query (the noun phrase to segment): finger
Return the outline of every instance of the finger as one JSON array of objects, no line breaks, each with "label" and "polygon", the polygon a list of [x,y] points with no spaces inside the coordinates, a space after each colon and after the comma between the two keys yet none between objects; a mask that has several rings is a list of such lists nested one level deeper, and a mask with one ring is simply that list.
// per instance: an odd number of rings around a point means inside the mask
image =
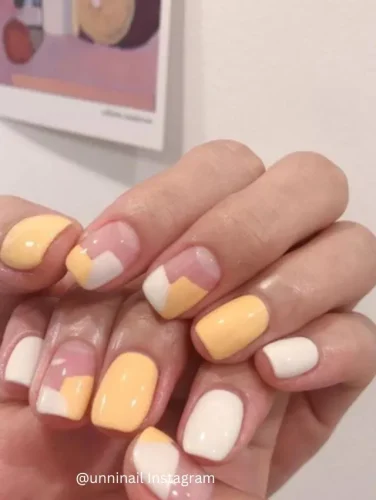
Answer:
[{"label": "finger", "polygon": [[216,141],[194,149],[182,158],[176,166],[126,192],[100,215],[89,227],[80,243],[72,250],[67,260],[67,267],[80,285],[86,289],[99,289],[107,290],[120,287],[143,272],[164,248],[175,240],[200,216],[226,196],[243,188],[263,173],[264,169],[260,160],[246,147],[231,141]]},{"label": "finger", "polygon": [[182,321],[165,322],[156,317],[148,303],[140,298],[135,297],[127,303],[119,314],[108,348],[101,376],[101,380],[92,405],[91,420],[94,425],[104,430],[125,433],[132,433],[143,427],[156,424],[163,415],[173,390],[185,367],[190,350],[189,325]]},{"label": "finger", "polygon": [[46,288],[59,280],[65,272],[65,259],[81,233],[81,229],[78,223],[49,209],[15,197],[7,196],[0,196],[0,293],[13,293],[17,294],[39,290]]},{"label": "finger", "polygon": [[124,463],[124,476],[137,478],[138,482],[126,484],[126,490],[130,500],[166,500],[191,498],[197,500],[209,500],[213,499],[214,477],[206,474],[192,459],[188,457],[170,437],[153,427],[149,427],[134,439],[127,451]]},{"label": "finger", "polygon": [[376,282],[376,240],[373,234],[360,225],[342,222],[334,225],[305,245],[287,254],[255,279],[241,288],[207,313],[199,317],[192,331],[193,341],[199,353],[208,360],[223,361],[231,363],[245,360],[264,345],[293,332],[318,317],[362,297],[372,289]]},{"label": "finger", "polygon": [[53,313],[43,345],[43,349],[38,364],[30,391],[30,404],[35,413],[45,424],[57,427],[68,428],[82,426],[87,422],[86,416],[94,385],[100,371],[111,330],[119,306],[121,302],[121,297],[90,297],[81,291],[70,295],[61,300]]},{"label": "finger", "polygon": [[[357,313],[345,313],[341,314],[331,313],[313,322],[297,332],[293,336],[268,344],[256,353],[255,362],[258,370],[263,379],[270,385],[280,390],[291,392],[311,391],[340,385],[361,390],[373,379],[376,373],[376,327],[370,320]],[[336,400],[335,410],[343,411],[338,406],[338,400]]]},{"label": "finger", "polygon": [[43,339],[51,316],[54,304],[50,299],[38,297],[26,300],[17,307],[15,309],[6,327],[0,351],[0,386],[1,402],[12,400],[27,401],[28,397],[28,391],[33,379],[39,358],[43,343]]},{"label": "finger", "polygon": [[144,283],[143,288],[146,297],[159,313],[166,319],[174,318],[188,311],[191,318],[202,308],[245,282],[281,256],[295,244],[333,223],[345,210],[348,198],[347,181],[341,170],[324,157],[308,153],[298,153],[284,158],[251,185],[227,198],[205,214],[162,255],[153,266],[153,270]]},{"label": "finger", "polygon": [[[372,380],[376,372],[376,329],[374,324],[367,318],[355,313],[329,314],[313,322],[290,337],[270,344],[256,353],[255,360],[256,367],[262,379],[272,387],[293,394],[279,435],[272,462],[276,464],[271,473],[270,491],[275,491],[297,470],[313,456],[329,438],[337,425],[348,409]],[[287,445],[291,453],[286,454]]]},{"label": "finger", "polygon": [[219,366],[204,364],[199,371],[193,386],[180,422],[178,434],[178,441],[186,453],[192,455],[205,464],[212,462],[217,463],[231,460],[241,449],[248,445],[258,427],[268,414],[274,401],[274,390],[262,382],[252,366],[246,362],[238,365],[226,366]]}]

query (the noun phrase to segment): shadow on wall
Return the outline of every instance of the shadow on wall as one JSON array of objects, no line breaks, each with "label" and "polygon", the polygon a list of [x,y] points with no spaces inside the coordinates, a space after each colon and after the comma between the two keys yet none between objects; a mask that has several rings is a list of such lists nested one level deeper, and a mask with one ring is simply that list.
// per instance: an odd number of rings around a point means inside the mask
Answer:
[{"label": "shadow on wall", "polygon": [[132,185],[141,180],[137,171],[138,159],[142,163],[146,162],[170,165],[176,162],[180,157],[183,151],[183,125],[184,121],[183,98],[183,86],[184,78],[183,71],[185,2],[176,2],[172,1],[172,23],[170,59],[167,99],[167,120],[166,135],[167,139],[165,150],[161,153],[150,152],[131,147],[85,138],[28,125],[8,122],[10,127],[28,139],[48,149],[57,155],[83,167],[109,177],[126,185]]}]

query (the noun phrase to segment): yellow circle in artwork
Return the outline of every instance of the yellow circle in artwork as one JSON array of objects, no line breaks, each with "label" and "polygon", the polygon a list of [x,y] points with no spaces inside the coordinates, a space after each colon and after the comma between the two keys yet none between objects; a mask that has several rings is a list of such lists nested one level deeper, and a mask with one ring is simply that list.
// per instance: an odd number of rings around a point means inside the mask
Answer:
[{"label": "yellow circle in artwork", "polygon": [[136,6],[136,0],[76,0],[76,20],[78,25],[87,36],[97,43],[105,45],[114,45],[120,42],[127,34],[134,18]]}]

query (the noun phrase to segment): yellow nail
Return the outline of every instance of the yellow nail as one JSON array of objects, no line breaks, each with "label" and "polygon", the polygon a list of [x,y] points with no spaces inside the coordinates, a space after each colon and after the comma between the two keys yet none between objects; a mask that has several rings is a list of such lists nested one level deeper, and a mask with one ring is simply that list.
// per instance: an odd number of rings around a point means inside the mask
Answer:
[{"label": "yellow nail", "polygon": [[133,432],[141,425],[148,413],[153,400],[158,378],[158,371],[154,362],[148,357],[139,353],[124,353],[115,359],[104,376],[94,400],[91,417],[93,424],[100,427],[126,432]]},{"label": "yellow nail", "polygon": [[213,359],[220,360],[227,358],[240,351],[259,337],[267,328],[269,320],[269,316],[268,311],[265,305],[258,297],[249,295],[240,297],[217,308],[204,317],[197,323],[195,328],[199,337]]},{"label": "yellow nail", "polygon": [[2,244],[0,254],[1,261],[6,265],[17,270],[30,270],[35,268],[40,265],[46,252],[51,244],[63,230],[73,223],[71,220],[57,215],[50,214],[36,216],[24,219],[10,229],[5,238]]}]

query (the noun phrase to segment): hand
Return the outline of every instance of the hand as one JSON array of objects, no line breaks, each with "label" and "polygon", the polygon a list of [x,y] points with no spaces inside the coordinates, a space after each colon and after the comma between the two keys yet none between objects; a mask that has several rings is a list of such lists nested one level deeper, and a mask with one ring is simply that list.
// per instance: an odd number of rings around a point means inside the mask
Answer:
[{"label": "hand", "polygon": [[[222,456],[227,447],[227,454],[224,458],[208,449],[208,441],[194,443],[193,435],[197,434],[197,421],[207,426],[207,420],[201,417],[189,425],[192,429],[189,450],[196,460],[210,470],[214,467],[217,477],[225,482],[216,486],[215,498],[236,498],[233,490],[230,494],[226,483],[262,497],[268,488],[270,490],[277,487],[320,446],[352,399],[373,377],[374,357],[374,342],[373,325],[351,313],[333,315],[326,314],[362,297],[375,284],[374,237],[365,229],[353,224],[335,226],[302,246],[301,241],[322,227],[327,226],[338,217],[345,206],[348,195],[343,176],[338,169],[319,156],[295,155],[284,160],[267,174],[265,174],[248,189],[254,188],[250,200],[261,200],[249,211],[262,224],[261,216],[255,209],[260,205],[261,213],[279,214],[280,222],[267,238],[268,245],[261,246],[262,238],[249,239],[249,234],[244,229],[264,227],[264,225],[239,223],[232,238],[238,241],[243,236],[247,237],[234,249],[235,264],[229,260],[220,261],[223,244],[227,240],[220,231],[220,224],[227,219],[223,215],[217,218],[218,212],[215,206],[209,214],[213,211],[214,217],[209,221],[217,221],[218,224],[208,224],[208,219],[204,217],[202,235],[221,235],[221,241],[218,238],[218,248],[215,248],[218,267],[220,268],[222,278],[212,292],[207,293],[203,301],[197,303],[184,317],[191,317],[201,311],[201,316],[193,329],[193,339],[196,346],[204,356],[216,362],[240,362],[236,367],[206,365],[201,368],[192,390],[177,433],[178,442],[187,450],[189,447],[185,441],[185,429],[190,412],[197,413],[196,403],[204,393],[217,389],[219,385],[227,390],[220,392],[221,400],[209,398],[209,414],[212,414],[211,405],[223,412],[226,407],[237,409],[238,422],[242,412],[241,429],[224,429],[235,441],[219,442],[223,428],[212,426],[212,430],[220,433],[211,435],[205,430],[210,439],[215,440],[216,448],[220,447]],[[130,351],[146,352],[154,360],[160,371],[151,406],[149,408],[141,426],[155,425],[162,415],[181,372],[184,368],[189,350],[187,335],[182,334],[187,328],[186,322],[176,320],[168,323],[156,319],[144,303],[133,305],[137,314],[133,315],[134,320],[137,319],[137,328],[127,326],[131,316],[128,303],[124,314],[125,325],[117,322],[105,357],[102,372],[107,376],[107,369],[121,352]],[[56,399],[53,406],[48,407],[50,413],[54,410],[55,416],[45,416],[48,411],[41,404],[38,410],[38,401],[47,369],[58,347],[73,337],[77,340],[77,337],[94,347],[97,368],[102,366],[106,342],[109,335],[109,320],[104,321],[104,314],[97,316],[93,313],[101,311],[100,306],[96,303],[87,311],[86,298],[68,298],[68,305],[58,304],[58,312],[53,313],[56,319],[48,326],[41,359],[30,391],[31,406],[45,424],[66,427],[85,425],[85,419],[77,419],[77,413],[75,414],[76,419],[70,419],[66,412],[63,420],[56,410]],[[247,338],[247,344],[239,348],[239,338],[236,340],[234,354],[226,348],[226,356],[213,356],[210,341],[198,332],[201,318],[206,318],[206,307],[216,308],[216,289],[222,290],[219,294],[220,302],[229,302],[230,297],[225,294],[231,292],[233,296],[242,296],[244,293],[247,299],[252,289],[251,302],[257,305],[254,316],[257,319],[251,327],[252,339]],[[341,409],[329,423],[325,433],[316,436],[316,439],[302,439],[300,436],[311,429],[308,410],[306,413],[303,411],[306,407],[304,404],[296,404],[302,400],[301,396],[292,397],[284,414],[285,401],[276,403],[273,387],[290,391],[308,390],[340,383],[345,386],[347,381],[350,387],[356,386],[357,390],[346,391]],[[218,157],[224,159],[226,149],[230,163],[249,166],[253,157],[247,149],[230,144],[216,144],[202,147],[192,153],[182,160],[182,164],[163,175],[165,183],[154,184],[165,196],[168,186],[179,179],[183,186],[192,180],[186,172],[195,164],[208,165],[203,158],[212,159],[216,165]],[[299,435],[299,444],[302,445],[289,463],[282,461],[288,466],[280,467],[280,441],[284,435],[286,440],[291,440],[291,428],[296,432],[293,417],[296,415],[296,408],[302,409],[304,416],[299,419],[302,434]],[[305,364],[299,366],[301,343],[294,342],[292,351],[287,351],[287,360],[293,361],[289,372],[286,367],[286,348],[280,343],[273,346],[273,341],[285,335],[295,335],[298,330],[300,336],[310,337],[313,341],[303,349]],[[300,211],[294,220],[294,205],[287,211],[284,204],[278,210],[272,207],[262,208],[262,200],[276,200],[277,193],[286,191],[298,195],[293,199]],[[82,252],[77,248],[68,259],[71,265],[78,258],[82,263],[82,269],[90,270],[85,279],[102,276],[102,280],[108,270],[107,264],[103,267],[103,258],[99,262],[102,262],[101,266],[85,267]],[[114,205],[139,208],[136,214],[143,214],[142,186],[136,189],[138,196],[132,195],[132,190]],[[329,334],[333,334],[346,324],[349,330],[363,331],[356,335],[356,342],[352,342],[352,337],[345,339],[345,344],[349,348],[344,350],[341,343],[331,341]],[[115,422],[96,421],[96,416],[92,413],[92,419],[100,428],[110,428],[125,432],[123,417]],[[104,286],[104,290],[123,286],[128,280],[138,276],[130,274],[126,279],[126,274],[132,267]],[[193,259],[193,276],[188,268],[188,277],[195,279],[194,265],[210,262],[211,277],[216,268],[212,259],[205,259],[206,252],[195,252],[200,258],[196,261]],[[232,200],[223,202],[227,208],[223,212],[235,220],[238,208],[237,195],[233,195]],[[330,280],[326,280],[322,269],[327,270],[328,252],[333,251],[336,266],[331,266]],[[111,310],[114,315],[120,299],[112,298],[109,304],[108,298],[96,299],[104,301],[104,311]],[[168,414],[173,421],[184,404],[184,393],[174,393],[173,402],[178,399],[181,406]],[[83,311],[73,315],[77,320],[72,322],[71,315],[65,316],[75,306],[84,300]],[[7,336],[5,335],[2,349],[4,367],[11,350],[6,341]],[[125,470],[134,470],[130,460],[133,448],[130,447],[125,461]],[[197,470],[195,462],[185,456],[184,463],[187,470]],[[138,486],[127,486],[130,498],[140,498],[140,491],[134,491]],[[253,256],[252,262],[235,253],[244,248]],[[286,233],[292,241],[287,245],[288,237],[284,245],[289,247],[283,249],[279,238]],[[76,407],[82,408],[88,404],[89,390]],[[179,304],[174,293],[168,301],[186,310],[186,304]],[[302,264],[309,255],[311,273],[302,273],[306,270]],[[334,353],[336,363],[325,364],[327,353]],[[317,336],[317,331],[327,324],[332,326],[326,329],[324,338]],[[88,487],[85,491],[90,491],[91,498],[96,494],[99,495],[98,486]],[[245,360],[255,353],[256,370]],[[265,428],[259,428],[272,407],[274,408]],[[232,397],[232,402],[242,400],[242,408],[239,405],[222,405]],[[203,488],[195,493],[197,498],[206,496],[208,489]],[[264,446],[260,453],[250,453],[249,450],[257,448],[258,441]],[[193,231],[192,241],[201,241],[200,231]],[[94,399],[95,402],[106,396],[101,391],[101,385]],[[317,217],[312,222],[306,214],[315,209]],[[94,328],[91,317],[102,319],[99,323],[102,326]],[[121,459],[117,452],[109,458],[118,464]],[[139,336],[135,334],[147,325],[148,327],[146,334]],[[333,410],[336,402],[331,397],[327,408]],[[264,187],[274,186],[274,197]],[[165,266],[166,274],[171,280],[170,265]],[[347,368],[347,361],[352,367],[357,366],[361,369],[352,371]],[[101,472],[103,475],[108,467],[101,461]],[[299,249],[293,249],[286,255],[286,250],[299,243]],[[153,318],[157,322],[150,325],[144,318]],[[89,320],[91,329],[80,328]],[[252,464],[252,470],[258,471],[257,475],[249,473],[249,465]],[[69,487],[66,478],[62,481],[62,488]],[[45,331],[46,319],[41,327],[41,337]],[[353,259],[355,249],[362,258]],[[270,341],[273,349],[262,349]],[[144,200],[155,200],[157,197],[147,197],[145,192]],[[297,376],[287,380],[279,379],[283,376]],[[261,164],[256,158],[255,163],[257,172]],[[111,219],[113,206],[106,212]],[[246,214],[247,206],[240,209],[241,214]],[[264,267],[263,275],[253,278]],[[142,494],[147,495],[145,485],[142,485]],[[296,180],[302,174],[305,183]],[[149,188],[153,192],[153,181],[149,181]],[[241,284],[245,286],[233,292],[233,289]],[[79,453],[76,456],[80,463],[83,457]],[[145,245],[146,253],[154,249]],[[181,335],[172,334],[176,327]],[[266,479],[271,465],[270,481]],[[102,240],[106,243],[111,242],[111,237]],[[214,331],[220,340],[221,331]],[[159,333],[150,337],[150,330]],[[273,260],[276,263],[270,267],[268,261]],[[120,240],[121,246],[130,240]],[[180,209],[184,216],[189,210]],[[217,148],[225,148],[220,155]],[[148,309],[137,311],[137,306]],[[300,218],[302,212],[305,216],[303,222]],[[114,443],[110,439],[104,446]],[[200,278],[205,274],[200,268]],[[288,307],[281,308],[281,301]],[[299,373],[303,368],[308,374]],[[308,182],[310,190],[304,190]],[[68,325],[68,328],[61,328],[59,325]],[[13,387],[10,395],[14,399]],[[165,343],[167,337],[172,343]],[[330,371],[336,365],[337,371]],[[87,253],[94,259],[95,254]],[[182,170],[186,171],[185,177],[182,175]],[[329,197],[333,191],[337,195]],[[243,274],[237,272],[239,266]],[[172,431],[169,425],[165,430]],[[261,189],[259,183],[264,179]],[[171,350],[173,345],[178,351]],[[227,187],[230,183],[227,178],[226,183]],[[165,327],[169,333],[163,333]],[[214,250],[214,245],[207,245]],[[230,315],[231,320],[237,315]],[[72,499],[74,492],[69,493]],[[153,264],[154,269],[159,262]],[[242,343],[245,335],[241,335]],[[80,490],[80,498],[84,498]],[[158,243],[157,232],[155,240]],[[312,281],[312,275],[317,281]],[[310,321],[309,328],[305,326]],[[117,384],[110,385],[118,388]],[[294,311],[294,316],[289,311]],[[236,333],[239,329],[232,330]]]}]

